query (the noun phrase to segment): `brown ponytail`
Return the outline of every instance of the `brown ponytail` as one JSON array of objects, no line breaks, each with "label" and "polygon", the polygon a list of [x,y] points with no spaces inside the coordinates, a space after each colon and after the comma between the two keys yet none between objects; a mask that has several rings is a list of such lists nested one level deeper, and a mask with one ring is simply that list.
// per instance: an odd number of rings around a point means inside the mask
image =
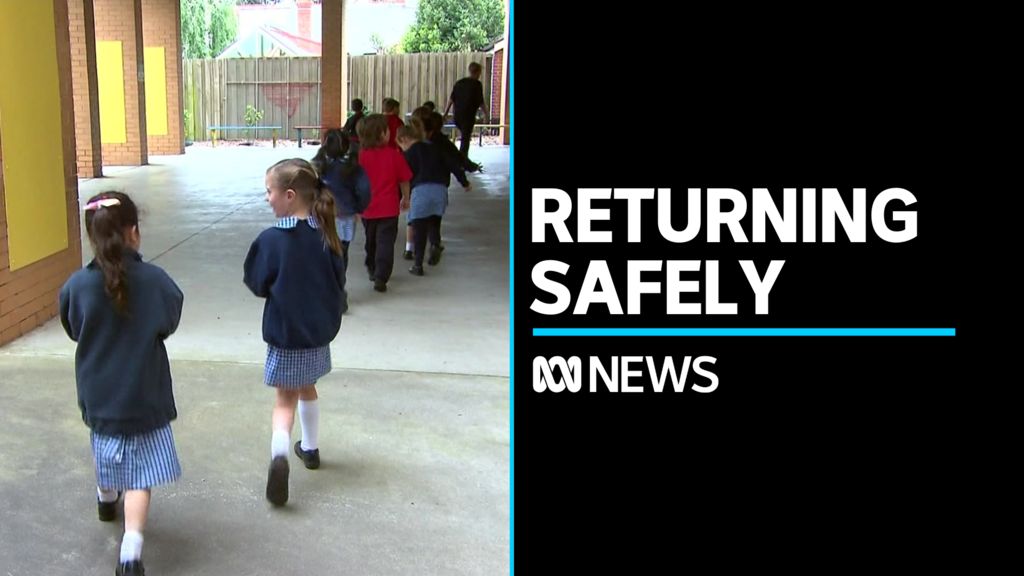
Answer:
[{"label": "brown ponytail", "polygon": [[86,205],[85,221],[88,237],[93,249],[95,259],[104,275],[105,292],[111,299],[117,312],[122,315],[127,315],[128,307],[127,263],[125,259],[125,252],[129,247],[125,237],[126,233],[138,224],[138,211],[133,201],[125,194],[118,192],[104,192],[89,199]]}]

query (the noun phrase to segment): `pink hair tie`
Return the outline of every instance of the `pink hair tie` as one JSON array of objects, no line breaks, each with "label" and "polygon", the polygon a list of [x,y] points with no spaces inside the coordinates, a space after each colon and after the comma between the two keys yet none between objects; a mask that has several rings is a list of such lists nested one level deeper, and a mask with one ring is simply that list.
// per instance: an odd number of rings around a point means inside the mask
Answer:
[{"label": "pink hair tie", "polygon": [[97,210],[101,208],[121,205],[121,201],[117,198],[104,198],[92,202],[85,205],[84,210],[86,211]]}]

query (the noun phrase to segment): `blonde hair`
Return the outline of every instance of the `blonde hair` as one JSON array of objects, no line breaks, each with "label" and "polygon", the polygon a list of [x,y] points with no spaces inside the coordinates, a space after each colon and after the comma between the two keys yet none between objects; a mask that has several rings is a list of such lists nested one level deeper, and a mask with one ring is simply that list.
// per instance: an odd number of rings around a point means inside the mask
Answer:
[{"label": "blonde hair", "polygon": [[342,245],[337,233],[335,218],[336,209],[334,199],[331,193],[324,188],[316,170],[307,160],[297,158],[281,160],[268,168],[267,173],[271,178],[275,186],[285,190],[290,189],[295,191],[305,204],[311,208],[317,219],[324,242],[335,254],[342,256]]}]

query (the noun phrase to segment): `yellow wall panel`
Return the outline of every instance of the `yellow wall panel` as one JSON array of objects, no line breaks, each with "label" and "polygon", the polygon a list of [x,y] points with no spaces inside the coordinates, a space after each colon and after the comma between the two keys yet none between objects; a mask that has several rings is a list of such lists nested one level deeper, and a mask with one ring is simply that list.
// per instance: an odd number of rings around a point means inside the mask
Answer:
[{"label": "yellow wall panel", "polygon": [[100,107],[101,143],[119,144],[127,142],[126,127],[125,95],[122,50],[122,43],[118,41],[96,41],[98,88]]},{"label": "yellow wall panel", "polygon": [[0,0],[0,138],[3,148],[3,171],[9,259],[12,270],[24,267],[68,248],[66,190],[64,167],[61,98],[56,46],[54,6],[52,1]]},{"label": "yellow wall panel", "polygon": [[151,136],[162,136],[168,134],[167,109],[167,94],[165,56],[164,47],[144,47],[144,54],[146,114],[147,133]]}]

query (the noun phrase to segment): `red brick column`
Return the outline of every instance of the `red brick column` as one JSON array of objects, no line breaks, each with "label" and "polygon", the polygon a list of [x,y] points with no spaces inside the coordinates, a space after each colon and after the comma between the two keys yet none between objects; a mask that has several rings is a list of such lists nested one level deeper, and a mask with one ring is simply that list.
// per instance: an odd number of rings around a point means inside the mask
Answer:
[{"label": "red brick column", "polygon": [[[159,47],[164,48],[164,69],[166,85],[167,119],[167,133],[162,135],[156,134],[157,121],[147,116],[148,150],[150,154],[159,155],[184,154],[184,136],[182,92],[182,58],[180,38],[180,0],[142,0],[143,39],[146,48]],[[151,78],[155,71],[147,71],[147,77]]]},{"label": "red brick column", "polygon": [[99,121],[99,104],[96,71],[96,55],[94,9],[93,0],[68,0],[69,27],[71,48],[76,140],[77,148],[76,152],[78,173],[81,178],[92,178],[102,176],[102,162]]},{"label": "red brick column", "polygon": [[345,123],[348,105],[347,68],[347,57],[343,35],[344,11],[345,13],[344,0],[322,0],[322,39],[321,78],[321,125],[328,127],[341,127]]},{"label": "red brick column", "polygon": [[143,51],[142,0],[94,0],[96,42],[115,41],[121,42],[122,51],[127,142],[123,143],[102,142],[102,159],[104,165],[142,165],[148,163],[148,148],[145,113],[145,90],[144,81],[140,81],[140,73],[143,69]]}]

